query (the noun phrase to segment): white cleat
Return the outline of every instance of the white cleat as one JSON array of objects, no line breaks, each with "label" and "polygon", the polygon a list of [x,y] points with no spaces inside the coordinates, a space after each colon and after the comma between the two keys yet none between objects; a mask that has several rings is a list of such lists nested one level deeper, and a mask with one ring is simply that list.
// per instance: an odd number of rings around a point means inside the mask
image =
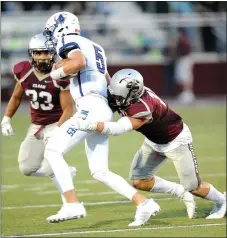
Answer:
[{"label": "white cleat", "polygon": [[67,203],[69,204],[64,204],[56,215],[49,216],[46,220],[49,223],[55,223],[62,222],[67,220],[83,218],[86,216],[86,211],[83,205],[83,203]]},{"label": "white cleat", "polygon": [[160,206],[152,199],[150,199],[143,202],[143,203],[138,206],[136,211],[135,220],[127,226],[140,226],[145,224],[152,216],[156,216],[160,210]]},{"label": "white cleat", "polygon": [[196,213],[195,208],[196,210],[196,203],[193,196],[190,192],[184,192],[184,193],[181,198],[183,201],[187,209],[187,213],[190,220],[191,219],[195,217]]},{"label": "white cleat", "polygon": [[224,200],[222,204],[215,204],[215,205],[210,213],[210,215],[205,218],[208,219],[219,219],[223,218],[226,214],[226,194],[224,191]]}]

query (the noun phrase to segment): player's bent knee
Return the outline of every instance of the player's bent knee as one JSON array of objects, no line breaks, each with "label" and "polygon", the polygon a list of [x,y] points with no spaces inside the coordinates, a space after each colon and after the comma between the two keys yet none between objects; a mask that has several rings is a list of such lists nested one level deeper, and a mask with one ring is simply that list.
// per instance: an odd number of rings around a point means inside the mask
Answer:
[{"label": "player's bent knee", "polygon": [[147,191],[147,188],[153,187],[154,181],[154,177],[150,178],[152,179],[134,179],[132,183],[133,187],[140,190],[144,190]]},{"label": "player's bent knee", "polygon": [[23,175],[28,176],[30,176],[34,171],[35,173],[35,171],[28,167],[23,164],[20,164],[19,167],[19,169]]},{"label": "player's bent knee", "polygon": [[139,179],[134,179],[136,180],[133,180],[132,184],[134,188],[139,189],[143,186],[143,180]]}]

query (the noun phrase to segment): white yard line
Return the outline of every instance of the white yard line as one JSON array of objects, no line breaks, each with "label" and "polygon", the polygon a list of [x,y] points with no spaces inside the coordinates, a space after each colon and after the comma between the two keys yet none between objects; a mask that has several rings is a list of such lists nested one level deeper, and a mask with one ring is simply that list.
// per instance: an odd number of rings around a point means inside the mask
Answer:
[{"label": "white yard line", "polygon": [[155,227],[137,228],[122,229],[104,230],[98,230],[84,231],[66,232],[53,233],[35,234],[24,235],[14,236],[6,236],[9,237],[41,237],[63,235],[83,234],[101,233],[105,233],[124,232],[136,231],[153,230],[169,229],[190,228],[201,227],[220,226],[224,226],[227,224],[225,223],[214,223],[212,224],[200,224],[190,225],[172,226],[167,226]]},{"label": "white yard line", "polygon": [[[45,182],[45,183],[27,184],[12,184],[6,185],[2,184],[1,187],[1,189],[12,189],[24,187],[28,187],[32,186],[32,187],[36,186],[37,187],[45,187],[54,186],[52,182]],[[211,173],[205,174],[207,173],[201,173],[201,177],[225,177],[226,175],[226,173]],[[90,180],[76,180],[75,178],[75,183],[78,184],[90,184],[101,183],[94,179]],[[163,175],[162,178],[167,179],[176,179],[179,177],[177,176],[167,176]],[[125,179],[128,181],[131,181],[127,179]]]},{"label": "white yard line", "polygon": [[[33,205],[19,206],[3,207],[2,206],[2,210],[6,210],[21,209],[36,208],[40,208],[55,207],[59,207],[62,205],[60,204],[45,204],[41,205]],[[103,205],[114,204],[118,204],[131,203],[131,201],[106,201],[102,202],[92,202],[84,203],[85,206],[92,206]],[[168,197],[166,198],[155,198],[155,200],[164,200],[162,201],[169,200],[174,200],[179,198],[174,198]]]}]

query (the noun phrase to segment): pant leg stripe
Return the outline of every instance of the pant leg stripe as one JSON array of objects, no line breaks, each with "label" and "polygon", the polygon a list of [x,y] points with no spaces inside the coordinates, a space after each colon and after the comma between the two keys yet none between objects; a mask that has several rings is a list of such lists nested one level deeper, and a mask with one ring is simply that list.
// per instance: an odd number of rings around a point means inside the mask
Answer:
[{"label": "pant leg stripe", "polygon": [[200,185],[201,181],[199,174],[198,168],[198,164],[196,155],[195,155],[192,143],[190,143],[189,142],[188,147],[192,155],[194,166],[197,179],[198,183],[198,187]]}]

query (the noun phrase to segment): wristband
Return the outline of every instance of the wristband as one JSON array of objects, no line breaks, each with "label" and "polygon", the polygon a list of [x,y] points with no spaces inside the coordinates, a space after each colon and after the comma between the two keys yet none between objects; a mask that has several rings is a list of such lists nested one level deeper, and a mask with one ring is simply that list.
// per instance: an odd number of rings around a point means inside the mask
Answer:
[{"label": "wristband", "polygon": [[92,121],[88,128],[89,129],[93,131],[96,131],[97,130],[98,122],[96,121]]},{"label": "wristband", "polygon": [[68,75],[64,73],[66,72],[64,72],[63,67],[58,68],[57,70],[51,71],[50,75],[53,80],[57,80],[66,76]]}]

